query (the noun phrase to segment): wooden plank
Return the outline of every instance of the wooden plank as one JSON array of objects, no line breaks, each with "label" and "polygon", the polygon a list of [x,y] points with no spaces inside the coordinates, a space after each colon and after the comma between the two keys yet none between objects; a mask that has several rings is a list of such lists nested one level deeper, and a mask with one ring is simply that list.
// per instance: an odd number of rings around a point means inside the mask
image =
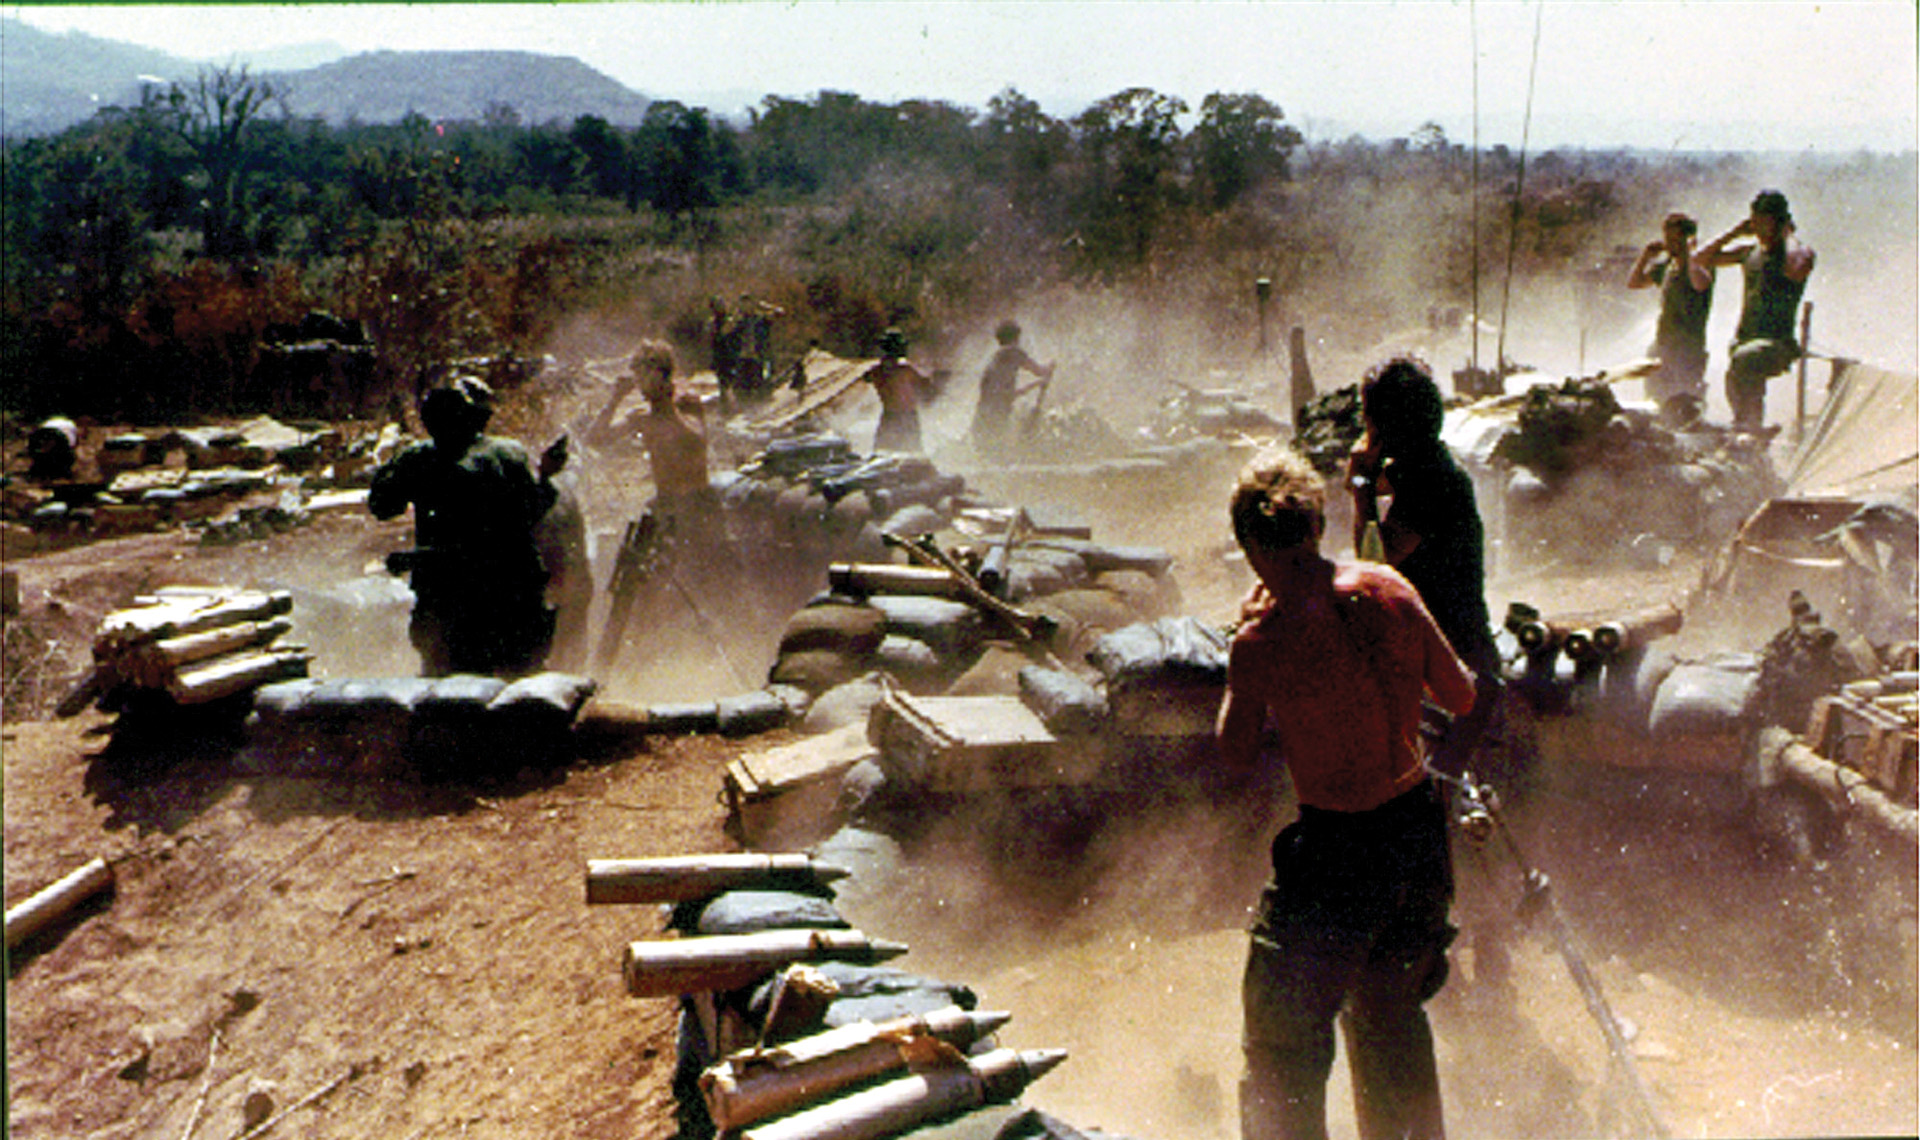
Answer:
[{"label": "wooden plank", "polygon": [[862,760],[877,757],[878,751],[868,740],[865,724],[854,724],[796,742],[741,756],[729,765],[729,772],[738,771],[742,778],[742,792],[752,798],[774,795],[801,786],[838,776]]}]

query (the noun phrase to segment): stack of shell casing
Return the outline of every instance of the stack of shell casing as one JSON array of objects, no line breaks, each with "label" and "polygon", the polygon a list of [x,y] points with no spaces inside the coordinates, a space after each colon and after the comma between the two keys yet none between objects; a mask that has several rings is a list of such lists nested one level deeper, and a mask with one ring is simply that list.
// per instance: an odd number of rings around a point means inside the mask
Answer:
[{"label": "stack of shell casing", "polygon": [[732,892],[737,899],[804,896],[817,902],[813,925],[630,942],[623,957],[623,978],[634,997],[679,996],[683,1020],[681,1069],[699,1073],[697,1102],[683,1089],[682,1135],[721,1135],[759,1140],[871,1140],[1009,1100],[1066,1058],[1064,1051],[997,1048],[991,1035],[1011,1018],[1006,1012],[971,1010],[972,996],[962,991],[962,1001],[879,1019],[834,1019],[831,1006],[839,986],[822,971],[834,964],[883,962],[905,952],[906,947],[825,923],[838,920],[823,899],[847,870],[799,853],[727,853],[647,859],[588,861],[585,890],[589,904],[655,903],[704,909]]},{"label": "stack of shell casing", "polygon": [[180,705],[202,704],[278,681],[306,675],[310,656],[302,647],[276,643],[291,630],[292,595],[212,587],[173,587],[137,599],[137,606],[107,614],[93,642],[93,672],[59,708],[62,715],[73,715],[95,697],[141,691],[162,694]]}]

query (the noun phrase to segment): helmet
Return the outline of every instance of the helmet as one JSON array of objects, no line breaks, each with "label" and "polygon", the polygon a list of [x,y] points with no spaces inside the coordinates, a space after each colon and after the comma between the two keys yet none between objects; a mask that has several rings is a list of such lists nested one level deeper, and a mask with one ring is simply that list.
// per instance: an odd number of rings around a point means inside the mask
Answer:
[{"label": "helmet", "polygon": [[1004,345],[1010,345],[1015,343],[1019,340],[1021,333],[1021,328],[1016,322],[1009,320],[1001,323],[996,329],[995,336],[998,343]]},{"label": "helmet", "polygon": [[887,357],[901,357],[905,355],[908,347],[907,339],[902,331],[894,327],[889,327],[879,336],[878,347],[880,354]]}]

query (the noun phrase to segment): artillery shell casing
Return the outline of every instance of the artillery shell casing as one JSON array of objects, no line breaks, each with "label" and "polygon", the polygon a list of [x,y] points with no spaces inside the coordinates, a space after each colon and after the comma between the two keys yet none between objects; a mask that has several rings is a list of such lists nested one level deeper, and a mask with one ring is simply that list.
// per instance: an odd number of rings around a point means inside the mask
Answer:
[{"label": "artillery shell casing", "polygon": [[5,912],[4,921],[5,946],[11,949],[52,924],[91,896],[114,885],[113,869],[104,859],[96,858]]},{"label": "artillery shell casing", "polygon": [[704,855],[618,860],[589,860],[586,875],[586,900],[591,905],[634,903],[674,903],[704,898],[737,889],[817,888],[849,875],[847,869],[796,853],[721,853]]},{"label": "artillery shell casing", "polygon": [[629,942],[623,957],[623,975],[630,995],[638,997],[665,996],[693,993],[727,991],[751,984],[793,962],[849,961],[868,964],[897,957],[908,949],[903,944],[871,939],[859,930],[797,929],[726,935]]},{"label": "artillery shell casing", "polygon": [[700,1087],[714,1124],[724,1130],[737,1129],[768,1118],[797,1110],[808,1103],[908,1066],[907,1042],[914,1037],[933,1037],[963,1051],[1005,1024],[1011,1015],[999,1012],[970,1013],[953,1005],[919,1016],[907,1016],[877,1023],[863,1021],[791,1041],[772,1048],[741,1051],[708,1068],[700,1077]]},{"label": "artillery shell casing", "polygon": [[932,1121],[971,1110],[987,1103],[1011,1100],[1066,1056],[1063,1051],[1001,1049],[957,1064],[924,1070],[745,1130],[741,1140],[877,1140]]}]

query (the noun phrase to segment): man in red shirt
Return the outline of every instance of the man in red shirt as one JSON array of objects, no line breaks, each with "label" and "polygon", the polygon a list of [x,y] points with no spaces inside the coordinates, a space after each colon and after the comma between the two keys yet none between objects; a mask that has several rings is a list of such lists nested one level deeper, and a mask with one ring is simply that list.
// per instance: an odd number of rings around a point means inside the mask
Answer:
[{"label": "man in red shirt", "polygon": [[1279,834],[1272,847],[1273,873],[1257,913],[1243,985],[1245,1070],[1241,1092],[1242,1133],[1245,1140],[1326,1136],[1325,1087],[1335,1053],[1333,1025],[1342,1010],[1361,1140],[1445,1135],[1431,1035],[1423,1005],[1445,981],[1452,880],[1443,799],[1424,772],[1420,728],[1424,697],[1455,716],[1472,707],[1475,685],[1408,580],[1385,564],[1330,562],[1317,549],[1325,526],[1323,481],[1304,457],[1284,449],[1260,456],[1243,474],[1230,503],[1235,534],[1260,582],[1247,600],[1230,652],[1227,690],[1217,731],[1222,762],[1247,771],[1262,763],[1269,745],[1292,774],[1301,816]]}]

